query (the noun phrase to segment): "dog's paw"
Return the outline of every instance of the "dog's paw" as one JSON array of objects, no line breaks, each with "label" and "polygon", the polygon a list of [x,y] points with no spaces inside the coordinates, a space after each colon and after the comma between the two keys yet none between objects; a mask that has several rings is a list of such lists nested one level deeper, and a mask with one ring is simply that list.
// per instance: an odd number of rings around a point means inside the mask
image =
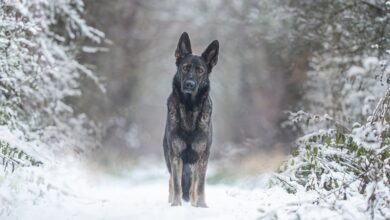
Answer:
[{"label": "dog's paw", "polygon": [[192,203],[192,206],[202,208],[208,208],[207,204],[203,201],[204,202],[200,202]]},{"label": "dog's paw", "polygon": [[171,204],[171,206],[181,206],[181,201],[173,201]]}]

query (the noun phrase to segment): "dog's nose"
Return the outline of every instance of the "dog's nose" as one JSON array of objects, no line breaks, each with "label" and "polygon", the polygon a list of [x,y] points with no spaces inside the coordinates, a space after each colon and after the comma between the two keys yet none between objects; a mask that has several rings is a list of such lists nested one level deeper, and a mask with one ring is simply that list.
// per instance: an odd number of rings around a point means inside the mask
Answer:
[{"label": "dog's nose", "polygon": [[191,89],[191,90],[195,88],[195,82],[192,80],[189,80],[185,81],[185,86],[184,84],[185,89]]}]

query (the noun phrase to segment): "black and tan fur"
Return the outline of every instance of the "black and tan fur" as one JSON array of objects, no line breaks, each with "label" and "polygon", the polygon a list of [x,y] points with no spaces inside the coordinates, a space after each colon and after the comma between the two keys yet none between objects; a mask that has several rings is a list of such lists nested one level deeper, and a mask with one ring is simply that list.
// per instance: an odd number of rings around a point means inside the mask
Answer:
[{"label": "black and tan fur", "polygon": [[193,55],[188,34],[184,32],[181,36],[175,53],[177,70],[173,80],[173,90],[167,101],[168,113],[163,144],[165,160],[170,174],[169,187],[169,201],[173,207],[181,204],[182,199],[190,201],[193,206],[200,207],[207,207],[205,200],[205,179],[207,166],[212,140],[212,125],[211,121],[212,103],[209,95],[210,87],[209,76],[218,59],[219,48],[219,44],[217,40],[213,41],[200,56]]}]

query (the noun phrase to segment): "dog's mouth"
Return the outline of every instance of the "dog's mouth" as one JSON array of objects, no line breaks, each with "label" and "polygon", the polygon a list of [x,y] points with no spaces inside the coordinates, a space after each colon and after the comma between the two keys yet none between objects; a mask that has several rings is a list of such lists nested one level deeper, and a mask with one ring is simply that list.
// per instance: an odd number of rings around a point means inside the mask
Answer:
[{"label": "dog's mouth", "polygon": [[185,88],[183,85],[182,88],[182,93],[188,95],[194,95],[192,94],[196,93],[196,88]]},{"label": "dog's mouth", "polygon": [[195,90],[187,89],[183,89],[183,93],[185,94],[192,95],[194,91]]}]

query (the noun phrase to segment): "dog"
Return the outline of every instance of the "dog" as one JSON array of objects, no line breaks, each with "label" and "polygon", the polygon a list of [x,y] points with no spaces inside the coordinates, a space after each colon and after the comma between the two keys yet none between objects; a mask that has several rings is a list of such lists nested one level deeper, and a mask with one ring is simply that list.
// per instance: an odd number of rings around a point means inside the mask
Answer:
[{"label": "dog", "polygon": [[173,80],[173,90],[167,101],[167,118],[163,144],[164,155],[167,167],[170,174],[169,187],[169,203],[173,206],[181,206],[182,200],[190,201],[191,205],[197,207],[207,207],[205,200],[205,180],[208,161],[212,140],[212,125],[211,121],[212,107],[212,102],[209,95],[210,89],[210,84],[209,77],[213,67],[218,63],[219,43],[216,39],[208,46],[201,56],[193,55],[189,36],[185,31],[180,38],[175,53],[177,70]]}]

